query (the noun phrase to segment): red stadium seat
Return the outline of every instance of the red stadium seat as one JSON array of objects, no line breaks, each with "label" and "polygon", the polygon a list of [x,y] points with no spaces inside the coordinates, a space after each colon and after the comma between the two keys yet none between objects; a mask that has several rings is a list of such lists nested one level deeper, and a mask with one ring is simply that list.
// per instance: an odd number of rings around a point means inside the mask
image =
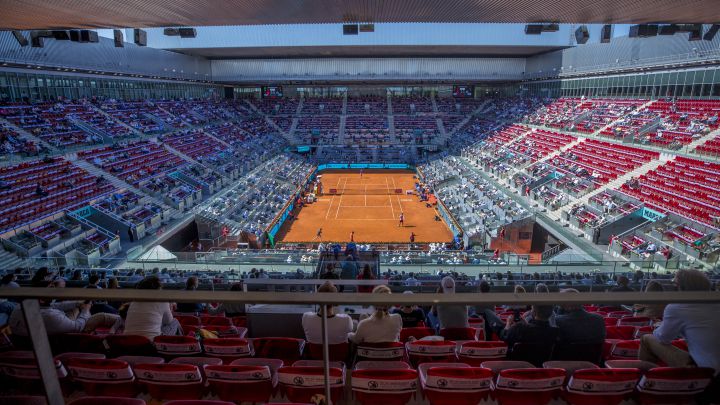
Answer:
[{"label": "red stadium seat", "polygon": [[133,397],[137,394],[138,390],[135,383],[135,376],[129,364],[125,361],[114,359],[87,359],[75,358],[68,361],[68,368],[73,381],[81,383],[84,390],[89,396]]},{"label": "red stadium seat", "polygon": [[[324,394],[324,367],[281,367],[278,371],[279,384],[285,395],[292,402],[301,402],[305,403],[310,402],[313,396],[319,394]],[[329,368],[331,393],[333,401],[341,399],[344,388],[345,374],[343,369],[337,368]]]},{"label": "red stadium seat", "polygon": [[192,356],[202,354],[202,348],[200,343],[196,338],[187,336],[157,336],[153,341],[157,353],[167,358],[172,358],[178,356]]},{"label": "red stadium seat", "polygon": [[[350,346],[348,342],[344,343],[329,345],[329,355],[330,361],[338,361],[347,362],[349,356]],[[307,358],[317,360],[322,360],[324,357],[323,352],[323,348],[321,344],[314,344],[308,342],[306,345],[307,350],[306,354]]]},{"label": "red stadium seat", "polygon": [[224,316],[201,316],[200,321],[203,326],[233,326],[232,319]]},{"label": "red stadium seat", "polygon": [[499,372],[496,383],[496,387],[494,394],[500,405],[526,405],[531,404],[544,405],[559,394],[562,388],[565,377],[565,370],[559,369],[550,369],[529,368],[525,369],[506,369]]},{"label": "red stadium seat", "polygon": [[75,358],[94,359],[104,359],[107,357],[103,354],[97,353],[72,352],[66,352],[68,353],[63,353],[54,357],[65,365],[68,361]]},{"label": "red stadium seat", "polygon": [[171,364],[188,364],[197,366],[205,379],[205,374],[204,367],[211,365],[223,365],[223,360],[219,358],[213,357],[178,357],[168,362]]},{"label": "red stadium seat", "polygon": [[447,340],[460,341],[469,341],[476,340],[476,333],[477,333],[475,328],[444,328],[439,331],[439,335],[443,337]]},{"label": "red stadium seat", "polygon": [[640,346],[640,340],[620,340],[613,344],[609,355],[608,360],[634,360],[638,359],[638,355]]},{"label": "red stadium seat", "polygon": [[268,337],[266,338],[258,338],[252,340],[252,344],[257,357],[282,359],[285,364],[290,364],[302,358],[305,342],[303,339],[276,337]]},{"label": "red stadium seat", "polygon": [[269,401],[275,388],[271,371],[268,366],[232,365],[209,365],[205,367],[205,371],[210,388],[220,399],[239,403],[244,402],[260,403]]},{"label": "red stadium seat", "polygon": [[113,358],[125,355],[148,356],[155,356],[157,353],[153,344],[150,340],[143,336],[135,335],[109,335],[104,339],[108,347],[109,357]]},{"label": "red stadium seat", "polygon": [[354,365],[354,370],[377,369],[411,369],[411,366],[407,362],[403,361],[359,361]]},{"label": "red stadium seat", "polygon": [[493,360],[501,360],[506,358],[508,348],[506,342],[496,341],[470,341],[461,343],[458,355],[459,361],[475,366],[479,366],[482,362]]},{"label": "red stadium seat", "polygon": [[212,400],[173,400],[171,401],[167,401],[162,405],[236,405],[232,402]]},{"label": "red stadium seat", "polygon": [[[0,357],[0,376],[6,378],[5,384],[10,384],[20,392],[30,394],[40,394],[44,391],[40,373],[33,351],[9,351],[4,353]],[[68,375],[67,370],[59,360],[54,359],[55,368],[59,379],[64,380]]]},{"label": "red stadium seat", "polygon": [[411,364],[415,366],[427,362],[453,362],[457,361],[456,351],[457,343],[448,340],[440,341],[432,341],[416,340],[418,341],[407,342],[405,345],[408,358]]},{"label": "red stadium seat", "polygon": [[73,400],[74,401],[69,402],[69,405],[96,405],[100,404],[107,405],[146,405],[146,402],[144,400],[136,398],[121,398],[108,396],[104,397],[100,396],[96,396],[94,397],[85,397]]},{"label": "red stadium seat", "polygon": [[420,371],[420,377],[423,390],[431,405],[475,405],[487,398],[490,393],[493,382],[493,374],[491,370],[477,367],[469,367],[460,364],[452,366],[433,367],[433,363],[427,363],[423,366],[431,366],[427,370]]},{"label": "red stadium seat", "polygon": [[607,368],[619,368],[617,369],[628,368],[637,369],[644,373],[651,369],[658,367],[656,364],[651,362],[640,360],[609,360],[604,363]]},{"label": "red stadium seat", "polygon": [[405,359],[405,348],[403,343],[397,342],[388,342],[384,343],[362,343],[358,345],[356,352],[356,361],[401,361]]},{"label": "red stadium seat", "polygon": [[202,324],[200,318],[196,316],[192,315],[174,315],[174,318],[178,320],[178,321],[183,327],[184,328],[188,326],[201,326]]},{"label": "red stadium seat", "polygon": [[154,398],[163,400],[168,399],[198,399],[203,395],[204,389],[204,384],[202,376],[197,366],[186,364],[140,364],[135,366],[135,371],[138,383],[145,387],[150,395]]},{"label": "red stadium seat", "polygon": [[120,356],[115,359],[127,362],[131,367],[131,368],[138,364],[160,364],[165,363],[165,359],[161,357],[153,356]]},{"label": "red stadium seat", "polygon": [[436,333],[432,328],[426,327],[413,327],[411,328],[402,328],[400,334],[400,342],[406,343],[411,336],[418,340],[428,336],[432,336]]},{"label": "red stadium seat", "polygon": [[516,369],[535,368],[531,363],[522,361],[501,360],[503,361],[486,361],[481,364],[481,367],[490,369],[496,374],[503,370],[510,369]]},{"label": "red stadium seat", "polygon": [[619,319],[617,325],[619,326],[623,326],[644,327],[651,326],[652,322],[652,319],[648,317],[626,317]]},{"label": "red stadium seat", "polygon": [[543,368],[555,368],[562,369],[566,371],[566,380],[568,380],[576,370],[585,369],[590,369],[599,368],[596,364],[586,361],[564,361],[548,361],[543,363]]},{"label": "red stadium seat", "polygon": [[626,340],[633,339],[634,334],[635,336],[636,327],[627,325],[622,326],[608,326],[606,329],[606,339],[615,339]]},{"label": "red stadium seat", "polygon": [[76,352],[95,353],[99,353],[106,354],[107,350],[105,346],[105,337],[97,335],[82,333],[66,333],[54,336],[51,341],[51,345],[54,353]]},{"label": "red stadium seat", "polygon": [[239,358],[252,356],[254,352],[252,344],[246,339],[225,338],[227,339],[205,339],[203,342],[205,352],[207,356],[222,358],[225,363],[229,363],[231,361]]},{"label": "red stadium seat", "polygon": [[643,405],[666,404],[683,404],[691,402],[695,396],[701,393],[710,385],[715,371],[710,368],[701,368],[691,367],[687,368],[659,367],[646,372],[637,384],[638,396],[639,402]]},{"label": "red stadium seat", "polygon": [[640,370],[628,368],[622,369],[581,369],[575,371],[569,381],[563,398],[569,403],[573,405],[616,405],[630,396],[633,392],[640,377]]},{"label": "red stadium seat", "polygon": [[417,390],[418,382],[418,376],[417,371],[413,370],[385,369],[366,369],[352,371],[352,390],[358,402],[363,405],[375,404],[402,405],[406,404]]}]

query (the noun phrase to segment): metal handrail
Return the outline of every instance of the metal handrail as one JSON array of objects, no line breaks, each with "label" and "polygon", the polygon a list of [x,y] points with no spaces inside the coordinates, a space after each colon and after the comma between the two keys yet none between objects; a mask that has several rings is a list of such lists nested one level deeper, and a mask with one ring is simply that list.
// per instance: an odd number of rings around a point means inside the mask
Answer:
[{"label": "metal handrail", "polygon": [[21,300],[30,299],[93,300],[163,302],[216,302],[266,304],[302,304],[335,305],[351,304],[362,305],[425,305],[448,304],[520,304],[543,305],[601,303],[700,303],[720,302],[720,293],[713,291],[663,292],[628,292],[618,293],[608,292],[576,293],[517,294],[513,293],[476,293],[434,294],[427,293],[407,294],[326,293],[320,294],[218,291],[154,290],[127,289],[20,288],[1,291],[4,298]]}]

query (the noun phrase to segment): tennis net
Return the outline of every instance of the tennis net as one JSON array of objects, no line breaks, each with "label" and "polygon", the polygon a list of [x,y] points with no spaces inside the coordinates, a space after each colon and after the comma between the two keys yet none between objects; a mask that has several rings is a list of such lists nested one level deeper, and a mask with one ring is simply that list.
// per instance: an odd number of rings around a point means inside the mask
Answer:
[{"label": "tennis net", "polygon": [[341,188],[340,189],[334,188],[326,189],[324,192],[325,195],[392,195],[403,194],[403,190],[399,188],[394,189],[388,188]]}]

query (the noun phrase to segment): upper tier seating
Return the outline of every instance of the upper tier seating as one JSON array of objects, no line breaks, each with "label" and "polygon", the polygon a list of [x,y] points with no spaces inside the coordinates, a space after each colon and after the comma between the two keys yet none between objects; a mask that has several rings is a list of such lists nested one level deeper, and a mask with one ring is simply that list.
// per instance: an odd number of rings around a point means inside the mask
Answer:
[{"label": "upper tier seating", "polygon": [[7,230],[33,222],[61,211],[78,208],[92,199],[111,192],[115,189],[107,182],[100,179],[73,165],[62,158],[45,158],[47,159],[29,161],[15,165],[0,167],[0,229]]},{"label": "upper tier seating", "polygon": [[394,115],[424,113],[433,113],[433,106],[430,98],[413,96],[392,97],[392,110]]},{"label": "upper tier seating", "polygon": [[622,145],[589,139],[574,146],[551,160],[558,171],[580,177],[591,176],[596,183],[603,184],[615,179],[620,176],[637,168],[650,161],[659,157],[659,153]]},{"label": "upper tier seating", "polygon": [[[4,156],[7,155],[36,156],[47,151],[45,147],[41,146],[21,135],[8,126],[0,122],[0,155]],[[2,108],[0,108],[0,116],[3,115]]]},{"label": "upper tier seating", "polygon": [[268,98],[250,101],[263,113],[269,115],[292,115],[296,114],[299,101],[291,98],[276,99]]},{"label": "upper tier seating", "polygon": [[126,181],[131,184],[135,185],[143,181],[180,167],[188,162],[168,151],[160,145],[147,141],[126,143],[80,152],[78,156],[111,174]]},{"label": "upper tier seating", "polygon": [[347,101],[346,112],[347,115],[387,115],[387,99],[383,96],[362,96],[360,97],[348,97]]},{"label": "upper tier seating", "polygon": [[322,115],[335,114],[341,114],[342,110],[343,102],[342,98],[305,98],[303,102],[303,106],[300,114],[318,114]]},{"label": "upper tier seating", "polygon": [[101,109],[114,118],[145,134],[152,134],[162,132],[165,128],[163,121],[156,117],[152,116],[146,102],[139,101],[105,100],[99,104]]},{"label": "upper tier seating", "polygon": [[346,118],[345,133],[344,137],[346,144],[358,144],[362,145],[387,143],[389,140],[389,131],[387,119],[383,116],[349,116]]},{"label": "upper tier seating", "polygon": [[649,206],[662,212],[670,211],[708,225],[718,227],[720,223],[720,192],[718,192],[720,181],[720,164],[707,162],[682,157],[678,157],[673,160],[639,177],[637,182],[629,182],[623,185],[619,190],[638,198]]},{"label": "upper tier seating", "polygon": [[50,144],[59,148],[83,145],[90,145],[102,142],[102,138],[98,135],[86,132],[73,122],[79,117],[73,115],[78,111],[87,112],[84,106],[70,102],[24,104],[3,106],[0,110],[4,118]]},{"label": "upper tier seating", "polygon": [[339,133],[340,117],[336,115],[315,115],[313,116],[304,116],[300,117],[294,134],[304,142],[312,144],[325,143],[334,143]]}]

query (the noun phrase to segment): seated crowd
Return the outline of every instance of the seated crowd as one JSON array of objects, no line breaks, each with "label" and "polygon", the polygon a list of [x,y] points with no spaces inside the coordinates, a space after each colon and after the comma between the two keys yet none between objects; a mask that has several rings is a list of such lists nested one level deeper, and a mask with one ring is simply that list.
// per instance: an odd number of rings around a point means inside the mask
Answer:
[{"label": "seated crowd", "polygon": [[[245,320],[245,305],[153,302],[57,301],[40,299],[40,312],[59,366],[68,371],[66,395],[107,395],[117,397],[135,397],[161,399],[196,399],[204,396],[237,402],[248,401],[253,391],[246,378],[232,374],[251,370],[237,368],[242,365],[272,366],[270,373],[278,373],[281,395],[292,401],[300,398],[283,375],[322,370],[321,363],[311,361],[322,359],[323,311],[327,317],[325,332],[330,346],[331,370],[354,366],[350,382],[355,392],[368,360],[381,370],[393,370],[400,364],[425,386],[422,375],[437,367],[486,369],[489,376],[495,375],[497,385],[487,392],[504,405],[501,379],[513,370],[525,369],[544,374],[560,368],[563,375],[579,377],[600,369],[606,378],[622,372],[628,382],[617,401],[635,397],[643,401],[667,395],[679,402],[711,403],[717,389],[720,360],[718,304],[661,304],[625,306],[602,306],[567,302],[554,305],[437,304],[429,307],[413,305],[379,305],[361,310],[358,318],[354,312],[340,313],[330,306],[302,314],[303,339],[279,336],[246,338],[254,333]],[[1,303],[11,307],[9,319],[9,341],[2,358],[2,378],[17,382],[9,391],[23,393],[37,378],[8,371],[27,366],[29,340],[22,308],[9,300]],[[705,274],[696,270],[679,270],[672,281],[679,291],[710,291],[713,286]],[[34,275],[33,286],[64,289],[66,282],[43,269]],[[536,403],[545,404],[551,397],[576,392],[571,378],[566,387],[558,383],[545,390],[535,385],[526,392],[532,394],[555,390],[553,395]],[[473,295],[456,292],[456,279],[447,275],[440,280],[439,294],[466,296],[471,303]],[[180,370],[188,377],[175,393],[157,386]],[[102,377],[93,371],[125,368],[130,377],[121,390],[115,377]],[[159,276],[141,277],[134,287],[141,290],[160,290],[163,284]],[[657,378],[673,382],[666,388],[653,389],[644,381],[658,372]],[[532,294],[517,284],[514,295],[547,294],[547,285],[539,283]],[[329,280],[319,287],[316,294],[337,294],[340,290]],[[579,390],[588,395],[618,395],[612,389],[600,386],[597,391]],[[21,288],[10,276],[3,279],[1,289]],[[492,290],[490,284],[482,280],[474,294],[487,294]],[[390,287],[377,284],[371,294],[391,295]],[[645,286],[648,293],[667,289],[653,280]],[[97,274],[89,276],[85,288],[100,288]],[[184,289],[193,291],[198,285],[197,277],[188,277]],[[221,379],[235,384],[233,390],[223,389],[216,383]],[[624,278],[613,291],[632,291]],[[275,395],[271,389],[256,402],[267,402]],[[155,370],[158,379],[142,376],[145,369]],[[581,293],[570,287],[559,291],[569,296]],[[240,284],[234,284],[230,291],[241,291]],[[117,281],[107,287],[117,289]]]}]

